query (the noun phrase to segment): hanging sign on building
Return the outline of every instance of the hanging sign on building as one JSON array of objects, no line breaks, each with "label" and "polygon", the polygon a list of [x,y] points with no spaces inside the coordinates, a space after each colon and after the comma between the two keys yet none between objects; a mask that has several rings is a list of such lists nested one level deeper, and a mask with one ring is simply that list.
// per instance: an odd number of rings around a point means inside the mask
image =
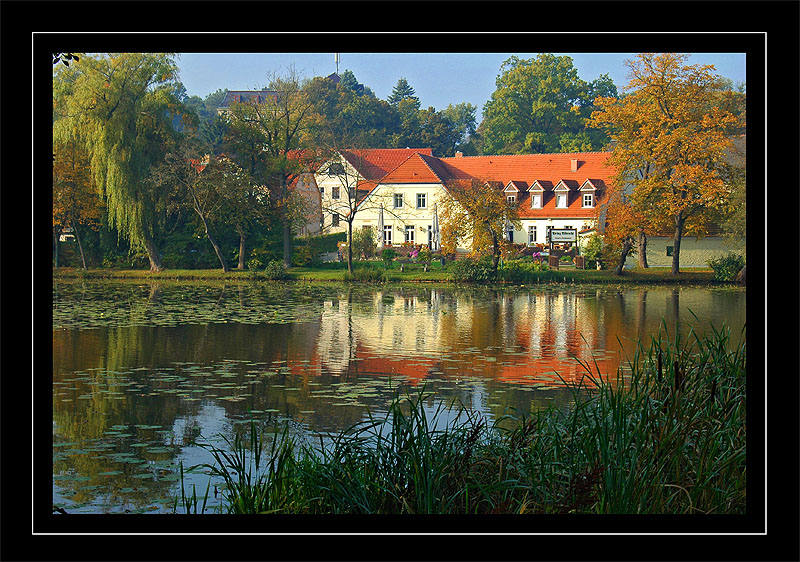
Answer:
[{"label": "hanging sign on building", "polygon": [[568,229],[550,229],[550,241],[554,243],[569,242],[577,242],[577,231],[573,227]]}]

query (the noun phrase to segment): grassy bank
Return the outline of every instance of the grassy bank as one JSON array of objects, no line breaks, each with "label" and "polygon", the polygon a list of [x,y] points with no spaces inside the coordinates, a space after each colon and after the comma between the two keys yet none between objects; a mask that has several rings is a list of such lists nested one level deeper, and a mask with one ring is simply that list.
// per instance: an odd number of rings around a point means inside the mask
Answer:
[{"label": "grassy bank", "polygon": [[[524,280],[513,284],[557,283],[580,284],[627,283],[644,284],[718,284],[709,268],[695,268],[683,270],[676,276],[671,275],[669,268],[655,268],[626,270],[622,276],[614,275],[613,271],[582,270],[569,268],[531,273]],[[73,268],[53,269],[53,279],[70,279],[74,278],[93,279],[192,280],[270,281],[263,271],[235,270],[226,273],[219,269],[192,270],[168,269],[158,273],[152,273],[148,270],[104,269],[90,269],[86,271]],[[403,272],[397,264],[388,270],[377,264],[357,264],[355,276],[348,280],[356,282],[443,283],[454,283],[452,271],[435,262],[426,273],[418,263],[405,266]],[[287,270],[286,275],[288,280],[311,282],[342,282],[348,279],[345,264],[331,264],[320,267],[294,267]]]},{"label": "grassy bank", "polygon": [[[223,510],[230,513],[480,514],[484,513],[687,514],[744,513],[746,496],[745,337],[722,330],[705,339],[692,335],[680,345],[654,339],[630,359],[631,376],[625,385],[593,371],[587,364],[582,384],[573,387],[576,405],[567,411],[551,408],[527,417],[508,417],[491,423],[479,414],[459,407],[449,423],[435,423],[445,413],[443,405],[432,419],[423,411],[424,393],[397,398],[385,412],[334,436],[331,445],[324,448],[289,437],[288,429],[251,423],[249,431],[243,429],[224,450],[205,444],[216,461],[202,467],[225,482]],[[203,503],[193,491],[193,501],[185,494],[175,502],[185,512],[201,512]],[[731,336],[739,343],[728,351]]]}]

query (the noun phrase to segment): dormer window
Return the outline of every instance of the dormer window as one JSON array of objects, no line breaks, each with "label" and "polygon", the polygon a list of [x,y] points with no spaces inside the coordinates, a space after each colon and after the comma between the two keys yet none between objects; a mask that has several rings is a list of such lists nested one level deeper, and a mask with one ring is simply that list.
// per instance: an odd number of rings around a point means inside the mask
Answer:
[{"label": "dormer window", "polygon": [[597,190],[596,183],[599,183],[599,180],[591,180],[587,179],[580,189],[582,205],[582,208],[594,208],[596,203],[596,194]]},{"label": "dormer window", "polygon": [[541,209],[542,207],[542,194],[540,193],[532,193],[531,196],[531,208]]},{"label": "dormer window", "polygon": [[511,205],[514,205],[516,202],[516,195],[512,194],[508,195],[507,196],[507,203]]},{"label": "dormer window", "polygon": [[568,196],[570,191],[574,189],[577,190],[577,185],[572,187],[569,180],[561,180],[555,188],[554,190],[556,197],[556,208],[561,209],[567,208],[569,204]]}]

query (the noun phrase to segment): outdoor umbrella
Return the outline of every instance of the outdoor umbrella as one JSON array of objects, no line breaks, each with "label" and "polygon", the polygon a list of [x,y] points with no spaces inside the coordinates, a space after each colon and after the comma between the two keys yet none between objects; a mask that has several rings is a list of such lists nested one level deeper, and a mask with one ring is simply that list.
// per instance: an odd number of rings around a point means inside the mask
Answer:
[{"label": "outdoor umbrella", "polygon": [[379,210],[378,221],[378,237],[379,239],[378,244],[378,248],[382,249],[384,245],[384,225],[383,206],[381,206]]},{"label": "outdoor umbrella", "polygon": [[439,249],[439,223],[437,209],[437,205],[438,204],[434,203],[433,208],[433,213],[432,236],[431,251],[435,251]]}]

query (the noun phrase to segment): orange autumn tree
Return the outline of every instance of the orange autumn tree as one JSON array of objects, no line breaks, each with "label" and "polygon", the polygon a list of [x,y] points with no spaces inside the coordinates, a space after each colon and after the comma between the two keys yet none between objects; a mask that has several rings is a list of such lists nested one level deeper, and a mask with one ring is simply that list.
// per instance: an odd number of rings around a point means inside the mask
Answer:
[{"label": "orange autumn tree", "polygon": [[731,144],[731,137],[742,125],[742,120],[726,109],[719,99],[725,84],[710,65],[685,65],[689,55],[670,53],[660,54],[644,53],[625,63],[630,70],[630,81],[622,98],[599,98],[594,102],[598,108],[592,115],[590,126],[606,129],[612,140],[612,154],[608,162],[616,168],[615,183],[620,186],[629,186],[630,193],[627,199],[632,211],[650,226],[667,226],[673,230],[674,246],[671,274],[679,274],[681,240],[687,229],[699,235],[705,233],[711,219],[727,206],[730,192],[721,172],[724,157]]},{"label": "orange autumn tree", "polygon": [[625,192],[625,188],[616,184],[608,189],[604,203],[597,208],[598,223],[602,225],[603,241],[603,253],[609,261],[616,260],[614,271],[616,275],[622,275],[625,262],[628,256],[636,251],[634,247],[643,231],[648,228],[648,220],[646,214],[633,203]]},{"label": "orange autumn tree", "polygon": [[521,223],[516,205],[508,202],[502,190],[502,183],[473,179],[449,181],[445,184],[447,195],[440,200],[440,214],[442,249],[444,253],[453,253],[460,242],[471,243],[472,254],[478,256],[490,255],[492,259],[492,271],[496,272],[503,249],[508,243],[504,235],[508,224],[520,230]]},{"label": "orange autumn tree", "polygon": [[83,246],[81,231],[85,228],[98,230],[102,209],[102,203],[94,188],[89,161],[89,155],[74,138],[61,143],[53,143],[53,215],[55,266],[58,267],[58,240],[61,233],[66,227],[70,227],[77,243],[83,270],[88,269]]}]

